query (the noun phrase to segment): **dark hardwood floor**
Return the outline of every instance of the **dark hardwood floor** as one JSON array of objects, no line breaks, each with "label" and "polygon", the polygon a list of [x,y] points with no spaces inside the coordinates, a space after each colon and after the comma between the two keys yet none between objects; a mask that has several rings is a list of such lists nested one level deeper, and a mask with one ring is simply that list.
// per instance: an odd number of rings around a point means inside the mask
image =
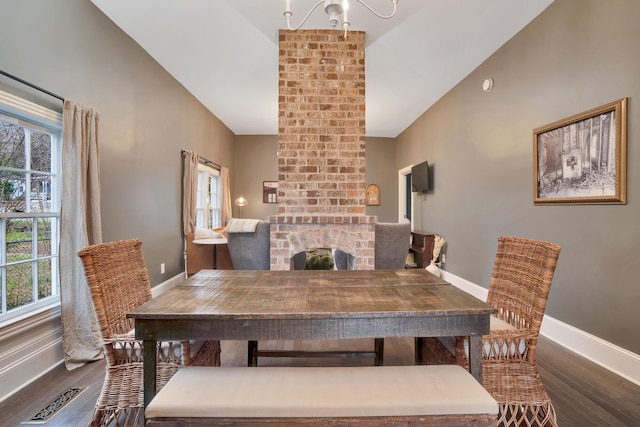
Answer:
[{"label": "dark hardwood floor", "polygon": [[[550,340],[541,337],[538,348],[538,358],[541,375],[556,409],[558,422],[561,427],[578,426],[640,426],[640,387],[563,348]],[[99,361],[69,372],[62,365],[0,404],[0,426],[19,426],[69,387],[89,387],[44,425],[48,427],[64,427],[86,426],[91,416],[94,404],[100,391],[104,374],[104,361]],[[413,364],[413,341],[409,339],[385,339],[385,365]],[[373,363],[371,359],[259,359],[261,366],[290,364],[301,365],[345,365],[354,366]],[[222,342],[222,364],[226,366],[246,366],[246,342]],[[317,342],[289,342],[274,343],[280,349],[298,349],[303,346],[307,349],[319,346]],[[359,340],[340,343],[340,348],[367,349],[373,345],[373,340]],[[321,345],[337,347],[337,341],[330,341]]]},{"label": "dark hardwood floor", "polygon": [[558,422],[561,427],[596,426],[640,426],[640,387],[621,377],[547,339],[540,338],[537,355],[540,374],[556,410]]}]

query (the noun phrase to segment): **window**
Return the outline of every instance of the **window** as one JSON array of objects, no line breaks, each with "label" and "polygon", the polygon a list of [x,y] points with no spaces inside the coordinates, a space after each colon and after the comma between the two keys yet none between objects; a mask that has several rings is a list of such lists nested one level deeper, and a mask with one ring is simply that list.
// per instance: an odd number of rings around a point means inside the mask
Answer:
[{"label": "window", "polygon": [[207,228],[216,228],[221,227],[221,190],[220,175],[219,171],[199,163],[198,168],[198,178],[196,208],[196,227]]},{"label": "window", "polygon": [[60,176],[61,160],[61,136],[62,118],[60,114],[5,93],[0,93],[0,324],[49,305],[59,303],[58,253],[61,180]]}]

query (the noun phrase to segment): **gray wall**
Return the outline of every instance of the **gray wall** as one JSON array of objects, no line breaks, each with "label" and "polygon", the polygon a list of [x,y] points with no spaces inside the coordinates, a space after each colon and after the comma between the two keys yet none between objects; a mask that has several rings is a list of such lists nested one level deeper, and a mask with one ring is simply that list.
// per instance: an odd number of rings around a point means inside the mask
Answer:
[{"label": "gray wall", "polygon": [[[640,98],[640,56],[637,51],[640,40],[640,2],[633,0],[556,0],[550,7],[424,114],[397,138],[397,169],[407,165],[415,158],[427,158],[435,167],[434,191],[418,203],[428,212],[426,229],[443,235],[448,244],[446,269],[454,274],[486,287],[490,277],[498,235],[516,235],[555,242],[563,246],[547,308],[546,314],[636,353],[640,353],[638,302],[640,298],[640,263],[636,260],[640,246],[640,174],[636,166],[640,163],[638,136],[640,129],[635,100]],[[628,201],[626,205],[607,205],[533,206],[533,129],[624,97],[629,97],[628,126]],[[481,88],[484,78],[494,78],[494,90],[486,94]]]},{"label": "gray wall", "polygon": [[[267,219],[271,215],[276,215],[278,211],[276,204],[263,203],[263,181],[278,181],[278,170],[277,159],[278,135],[251,135],[249,136],[236,136],[234,144],[234,177],[232,202],[242,194],[248,201],[248,206],[242,208],[241,217],[246,218]],[[240,211],[238,207],[233,205],[234,216],[240,217]]]},{"label": "gray wall", "polygon": [[396,149],[395,140],[391,138],[371,137],[366,137],[366,184],[376,184],[380,189],[380,206],[367,206],[366,211],[367,215],[373,215],[377,216],[379,222],[398,222],[398,171],[392,166],[395,165]]},{"label": "gray wall", "polygon": [[[245,135],[235,137],[234,148],[234,176],[232,201],[242,195],[249,201],[249,205],[242,208],[241,213],[237,206],[233,207],[235,216],[241,216],[247,218],[267,219],[271,215],[278,214],[277,204],[263,203],[262,192],[263,181],[278,181],[277,151],[278,147],[278,136]],[[395,222],[398,218],[398,179],[397,172],[394,168],[395,162],[395,140],[390,138],[366,138],[366,184],[376,183],[380,188],[381,202],[380,206],[369,206],[365,209],[368,215],[377,215],[379,221]]]},{"label": "gray wall", "polygon": [[[183,248],[181,218],[181,185],[182,166],[181,149],[191,149],[213,161],[230,167],[233,162],[233,133],[194,98],[146,53],[87,0],[33,0],[29,1],[4,1],[2,5],[3,22],[0,28],[1,69],[67,98],[96,109],[101,114],[99,139],[101,176],[103,240],[108,241],[137,237],[141,238],[152,286],[183,272]],[[166,274],[160,275],[160,265],[166,262]]]}]

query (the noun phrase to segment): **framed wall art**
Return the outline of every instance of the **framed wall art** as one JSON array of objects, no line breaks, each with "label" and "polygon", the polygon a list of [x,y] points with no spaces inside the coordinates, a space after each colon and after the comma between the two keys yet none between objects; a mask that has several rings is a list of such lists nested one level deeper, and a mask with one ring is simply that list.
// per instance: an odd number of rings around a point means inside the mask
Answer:
[{"label": "framed wall art", "polygon": [[627,156],[627,97],[613,102],[533,130],[534,161],[533,180],[534,204],[626,204]]},{"label": "framed wall art", "polygon": [[278,181],[263,181],[263,203],[277,203]]},{"label": "framed wall art", "polygon": [[380,192],[379,187],[375,184],[371,184],[367,186],[366,191],[366,197],[365,204],[368,206],[379,206],[380,204]]}]

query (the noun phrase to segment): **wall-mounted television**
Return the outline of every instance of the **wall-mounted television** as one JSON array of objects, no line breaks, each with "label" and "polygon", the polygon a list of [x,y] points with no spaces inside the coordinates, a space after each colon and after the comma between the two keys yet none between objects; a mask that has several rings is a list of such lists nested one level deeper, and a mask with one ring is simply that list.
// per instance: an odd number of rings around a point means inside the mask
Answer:
[{"label": "wall-mounted television", "polygon": [[411,172],[411,182],[412,192],[425,192],[430,190],[429,166],[427,161],[425,161],[412,167]]}]

